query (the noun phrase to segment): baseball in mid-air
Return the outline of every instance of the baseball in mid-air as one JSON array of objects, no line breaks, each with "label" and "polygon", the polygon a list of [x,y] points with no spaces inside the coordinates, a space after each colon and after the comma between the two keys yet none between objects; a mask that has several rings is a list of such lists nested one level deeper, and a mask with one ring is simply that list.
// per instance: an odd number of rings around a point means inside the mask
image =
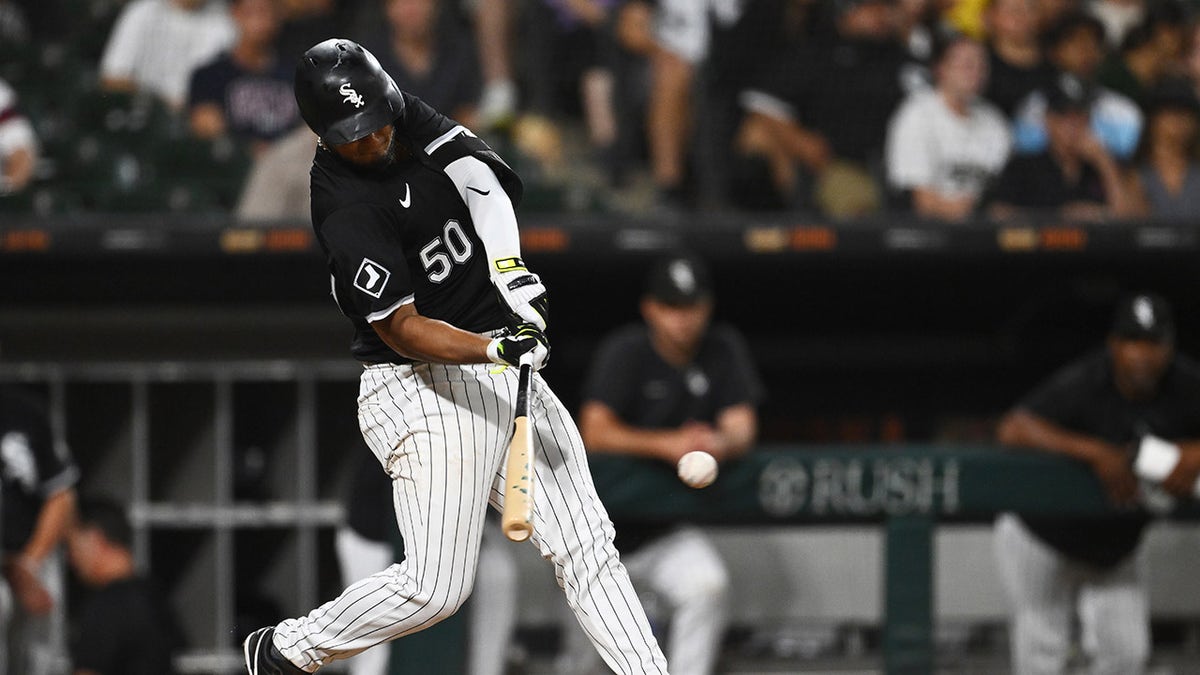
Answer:
[{"label": "baseball in mid-air", "polygon": [[701,451],[694,451],[684,454],[677,463],[677,474],[681,481],[690,487],[698,489],[706,487],[713,483],[718,474],[718,464],[715,458],[707,452]]}]

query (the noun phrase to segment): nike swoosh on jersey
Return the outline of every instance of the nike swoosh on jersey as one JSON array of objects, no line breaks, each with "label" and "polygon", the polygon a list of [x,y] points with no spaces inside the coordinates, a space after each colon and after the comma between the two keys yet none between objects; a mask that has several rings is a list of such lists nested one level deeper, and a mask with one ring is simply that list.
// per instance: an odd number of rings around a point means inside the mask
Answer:
[{"label": "nike swoosh on jersey", "polygon": [[490,194],[490,190],[484,191],[477,188],[471,186],[467,186],[467,189],[475,192],[483,196],[486,196]]},{"label": "nike swoosh on jersey", "polygon": [[406,192],[404,197],[398,200],[401,206],[405,208],[409,207],[411,203],[411,194],[409,184],[406,183]]}]

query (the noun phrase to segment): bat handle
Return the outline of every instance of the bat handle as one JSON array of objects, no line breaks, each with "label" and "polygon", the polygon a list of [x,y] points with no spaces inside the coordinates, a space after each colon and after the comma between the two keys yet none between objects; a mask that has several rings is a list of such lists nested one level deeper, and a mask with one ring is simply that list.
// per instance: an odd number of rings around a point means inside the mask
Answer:
[{"label": "bat handle", "polygon": [[503,511],[501,527],[506,537],[514,542],[523,542],[532,535],[533,450],[529,425],[529,409],[532,374],[532,356],[526,355],[519,360],[520,367],[515,412],[513,440],[509,449],[506,468],[505,506]]}]

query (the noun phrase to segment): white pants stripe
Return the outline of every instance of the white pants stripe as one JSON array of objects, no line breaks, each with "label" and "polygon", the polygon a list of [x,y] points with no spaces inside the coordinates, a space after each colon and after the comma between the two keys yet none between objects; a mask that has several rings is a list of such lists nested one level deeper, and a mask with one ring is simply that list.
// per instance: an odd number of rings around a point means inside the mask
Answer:
[{"label": "white pants stripe", "polygon": [[[395,515],[406,545],[406,559],[351,585],[337,598],[299,618],[285,620],[276,627],[275,644],[288,659],[310,673],[333,660],[347,658],[380,643],[419,631],[455,613],[472,591],[487,505],[502,508],[504,459],[511,433],[517,370],[486,365],[419,364],[411,366],[371,366],[365,370],[360,383],[359,418],[364,438],[393,480]],[[535,443],[534,546],[554,565],[556,576],[577,619],[611,669],[630,675],[668,672],[666,663],[612,543],[613,528],[595,493],[581,439],[569,415],[541,377],[535,376],[531,414]]]},{"label": "white pants stripe", "polygon": [[1098,571],[1068,559],[1038,539],[1014,514],[1003,514],[996,521],[994,540],[1000,577],[1012,607],[1011,640],[1013,672],[1019,675],[1056,675],[1067,672],[1072,642],[1072,627],[1077,616],[1081,630],[1081,644],[1090,661],[1088,672],[1094,675],[1136,675],[1143,672],[1149,656],[1150,645],[1148,604],[1144,578],[1144,559],[1136,553],[1112,570]]}]

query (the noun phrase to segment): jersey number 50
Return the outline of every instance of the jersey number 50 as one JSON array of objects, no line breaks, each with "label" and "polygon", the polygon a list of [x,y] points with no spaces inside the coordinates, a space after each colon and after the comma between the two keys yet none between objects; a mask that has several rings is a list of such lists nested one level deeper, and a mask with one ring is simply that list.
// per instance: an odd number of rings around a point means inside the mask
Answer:
[{"label": "jersey number 50", "polygon": [[[457,220],[451,219],[445,223],[441,237],[434,238],[420,250],[419,255],[429,280],[434,283],[440,283],[450,276],[453,264],[462,264],[471,258],[473,251],[473,244]],[[444,245],[445,251],[440,250]]]}]

